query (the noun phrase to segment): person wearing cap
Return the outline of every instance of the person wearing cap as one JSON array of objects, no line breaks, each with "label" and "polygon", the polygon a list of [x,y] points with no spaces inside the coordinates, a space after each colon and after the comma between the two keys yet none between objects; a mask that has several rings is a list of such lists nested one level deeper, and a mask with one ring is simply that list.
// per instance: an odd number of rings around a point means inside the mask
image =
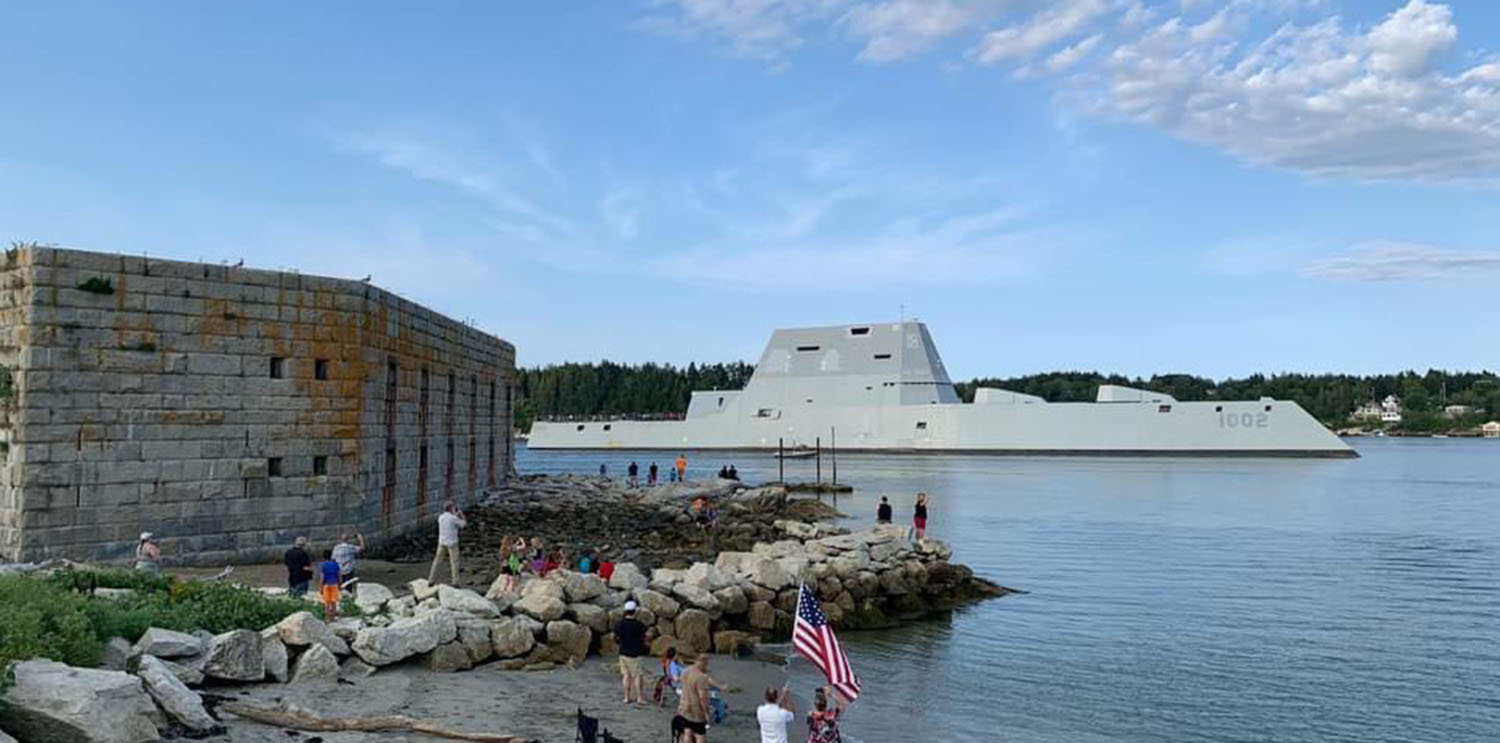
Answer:
[{"label": "person wearing cap", "polygon": [[160,557],[160,550],[154,539],[153,532],[141,532],[135,553],[135,570],[155,575],[160,573],[159,561]]},{"label": "person wearing cap", "polygon": [[644,693],[644,670],[641,659],[649,653],[646,643],[647,627],[636,618],[638,606],[634,600],[628,600],[624,606],[624,617],[616,625],[615,634],[619,650],[620,664],[624,689],[624,704],[646,704]]},{"label": "person wearing cap", "polygon": [[307,551],[308,539],[304,536],[295,537],[293,546],[287,550],[284,556],[284,563],[288,572],[288,594],[295,598],[302,598],[308,591],[313,574],[311,557]]}]

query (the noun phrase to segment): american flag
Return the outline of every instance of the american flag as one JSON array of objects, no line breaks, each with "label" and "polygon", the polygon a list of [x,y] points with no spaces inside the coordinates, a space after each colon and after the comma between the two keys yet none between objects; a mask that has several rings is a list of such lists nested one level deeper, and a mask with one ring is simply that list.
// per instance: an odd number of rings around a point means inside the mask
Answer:
[{"label": "american flag", "polygon": [[832,687],[849,702],[855,701],[860,692],[860,683],[833,631],[821,610],[813,593],[803,584],[799,590],[799,598],[792,639],[794,648],[824,673]]}]

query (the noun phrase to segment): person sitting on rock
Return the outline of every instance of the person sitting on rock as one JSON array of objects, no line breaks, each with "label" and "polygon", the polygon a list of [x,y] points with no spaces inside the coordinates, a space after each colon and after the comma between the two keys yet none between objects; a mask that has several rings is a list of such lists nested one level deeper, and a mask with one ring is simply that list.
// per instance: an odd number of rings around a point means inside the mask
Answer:
[{"label": "person sitting on rock", "polygon": [[893,515],[892,508],[887,497],[882,496],[881,501],[877,508],[877,524],[891,524]]},{"label": "person sitting on rock", "polygon": [[530,548],[528,556],[528,564],[533,573],[540,575],[544,574],[546,563],[546,557],[544,549],[544,543],[542,538],[533,536],[530,542]]},{"label": "person sitting on rock", "polygon": [[658,679],[653,695],[654,700],[660,706],[666,703],[665,692],[669,689],[680,696],[681,690],[681,676],[684,669],[682,664],[678,661],[676,647],[669,647],[661,659],[662,676]]},{"label": "person sitting on rock", "polygon": [[730,480],[736,481],[740,480],[737,469],[734,464],[729,465],[727,473]]},{"label": "person sitting on rock", "polygon": [[565,562],[565,557],[560,546],[554,546],[545,559],[543,570],[540,574],[543,577],[560,568]]}]

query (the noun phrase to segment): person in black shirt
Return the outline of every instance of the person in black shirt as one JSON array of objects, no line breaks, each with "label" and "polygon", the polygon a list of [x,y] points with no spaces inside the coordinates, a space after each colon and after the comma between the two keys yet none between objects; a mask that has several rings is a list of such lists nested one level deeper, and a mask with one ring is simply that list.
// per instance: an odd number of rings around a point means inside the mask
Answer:
[{"label": "person in black shirt", "polygon": [[892,508],[888,501],[888,497],[882,496],[881,501],[877,508],[877,523],[882,524],[890,524],[892,521]]},{"label": "person in black shirt", "polygon": [[307,593],[313,572],[311,559],[306,550],[308,542],[307,537],[297,537],[294,542],[294,546],[286,551],[284,560],[288,573],[288,594],[295,598],[301,598]]},{"label": "person in black shirt", "polygon": [[646,643],[647,627],[636,618],[637,604],[632,600],[624,604],[624,617],[616,625],[615,634],[619,649],[620,664],[625,694],[624,703],[646,704],[644,693],[644,670],[641,659],[649,653]]},{"label": "person in black shirt", "polygon": [[638,487],[638,474],[639,470],[636,462],[632,461],[627,468],[628,482],[629,487],[634,488]]},{"label": "person in black shirt", "polygon": [[914,508],[914,526],[915,538],[918,540],[925,539],[925,535],[927,522],[927,496],[925,492],[919,492],[917,496]]}]

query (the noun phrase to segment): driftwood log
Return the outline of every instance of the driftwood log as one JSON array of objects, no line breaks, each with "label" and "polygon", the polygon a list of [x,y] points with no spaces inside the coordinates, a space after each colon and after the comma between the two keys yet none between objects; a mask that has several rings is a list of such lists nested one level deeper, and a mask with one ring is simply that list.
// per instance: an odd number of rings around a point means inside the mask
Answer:
[{"label": "driftwood log", "polygon": [[401,715],[391,715],[360,717],[323,717],[301,706],[284,702],[281,706],[274,708],[238,703],[220,704],[219,709],[245,719],[290,729],[312,732],[387,732],[396,731],[420,733],[444,738],[489,743],[539,743],[536,739],[510,735],[474,733],[452,729],[433,722]]}]

